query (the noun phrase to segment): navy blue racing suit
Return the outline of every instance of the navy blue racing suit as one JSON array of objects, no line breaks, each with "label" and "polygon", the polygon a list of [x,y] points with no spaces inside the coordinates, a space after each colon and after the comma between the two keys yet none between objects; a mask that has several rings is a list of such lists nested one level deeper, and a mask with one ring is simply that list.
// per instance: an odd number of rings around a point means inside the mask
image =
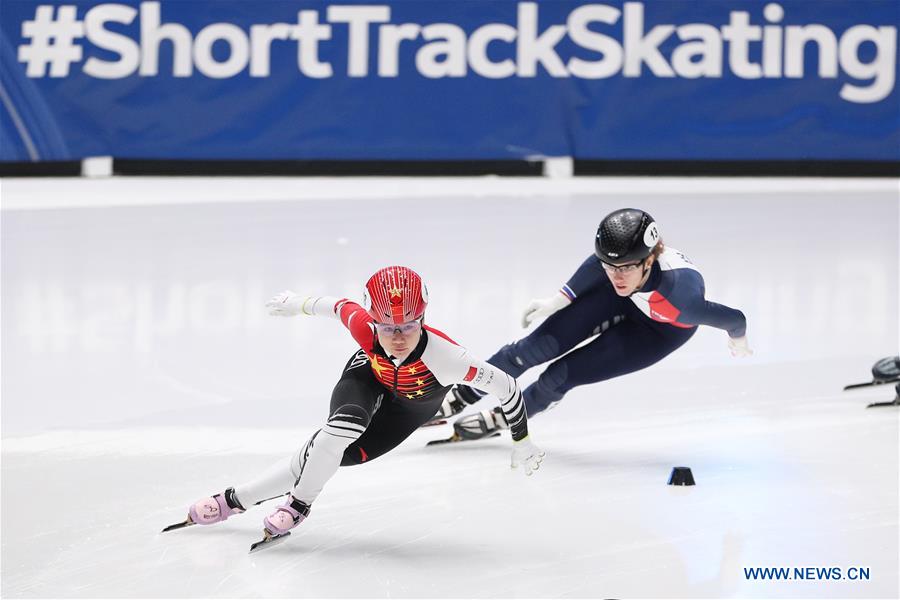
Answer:
[{"label": "navy blue racing suit", "polygon": [[[523,395],[528,416],[536,414],[559,402],[568,391],[575,387],[605,380],[643,369],[659,361],[687,342],[696,331],[698,325],[708,325],[727,331],[732,338],[744,336],[746,329],[745,315],[738,310],[706,300],[704,281],[698,269],[679,251],[668,247],[653,264],[647,281],[637,292],[628,297],[621,297],[615,291],[599,260],[593,255],[587,258],[560,291],[571,299],[571,304],[551,315],[529,335],[501,349],[486,361],[516,378],[532,367],[551,361],[536,382],[525,389]],[[463,389],[462,396],[470,403],[480,396],[471,389]],[[575,346],[597,334],[597,338],[570,353]]]}]

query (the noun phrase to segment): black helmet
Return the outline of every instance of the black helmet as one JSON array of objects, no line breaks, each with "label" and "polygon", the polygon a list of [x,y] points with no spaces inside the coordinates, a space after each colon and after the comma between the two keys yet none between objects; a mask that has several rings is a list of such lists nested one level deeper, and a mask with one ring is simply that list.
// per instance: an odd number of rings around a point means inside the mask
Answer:
[{"label": "black helmet", "polygon": [[647,213],[639,209],[626,208],[614,211],[605,217],[601,222],[598,228],[595,241],[595,254],[603,262],[615,265],[633,263],[644,260],[650,255],[660,238],[658,228],[652,217]]}]

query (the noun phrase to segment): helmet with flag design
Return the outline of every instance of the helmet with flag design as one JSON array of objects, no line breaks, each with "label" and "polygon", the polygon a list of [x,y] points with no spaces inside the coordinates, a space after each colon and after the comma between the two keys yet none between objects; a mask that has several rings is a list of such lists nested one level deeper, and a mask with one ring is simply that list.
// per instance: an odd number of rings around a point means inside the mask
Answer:
[{"label": "helmet with flag design", "polygon": [[413,270],[403,266],[389,266],[379,270],[369,278],[364,289],[363,304],[369,315],[378,323],[389,323],[398,324],[413,321],[423,316],[428,302],[427,288],[419,275]]}]

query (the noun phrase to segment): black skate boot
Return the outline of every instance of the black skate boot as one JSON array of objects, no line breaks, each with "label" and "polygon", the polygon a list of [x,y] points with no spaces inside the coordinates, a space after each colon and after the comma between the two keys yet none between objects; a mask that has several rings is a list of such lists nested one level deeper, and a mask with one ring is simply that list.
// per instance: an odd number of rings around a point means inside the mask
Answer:
[{"label": "black skate boot", "polygon": [[423,427],[436,425],[440,425],[446,423],[447,419],[461,412],[470,404],[478,400],[477,396],[472,402],[468,400],[463,393],[466,388],[462,388],[454,385],[446,394],[439,409],[433,418],[424,424]]},{"label": "black skate boot", "polygon": [[471,414],[456,420],[453,425],[455,434],[461,439],[466,440],[475,440],[496,435],[502,430],[509,428],[504,414],[499,406],[492,409],[484,410],[477,413]]}]

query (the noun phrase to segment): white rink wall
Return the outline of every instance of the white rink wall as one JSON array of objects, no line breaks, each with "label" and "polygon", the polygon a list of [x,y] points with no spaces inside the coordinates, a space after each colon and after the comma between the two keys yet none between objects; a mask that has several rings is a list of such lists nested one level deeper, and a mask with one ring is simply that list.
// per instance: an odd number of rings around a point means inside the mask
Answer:
[{"label": "white rink wall", "polygon": [[330,390],[354,344],[339,324],[322,319],[277,319],[265,315],[264,301],[282,289],[359,298],[362,282],[376,269],[390,263],[408,264],[424,275],[432,296],[426,319],[483,357],[520,335],[519,314],[530,298],[553,294],[592,250],[595,227],[604,214],[623,205],[647,209],[658,220],[665,242],[691,257],[706,276],[707,297],[745,311],[754,358],[738,364],[726,352],[724,332],[703,328],[687,347],[653,368],[680,373],[708,368],[830,360],[851,363],[864,380],[874,359],[898,352],[898,182],[890,179],[752,179],[582,178],[561,180],[486,178],[183,178],[9,179],[2,181],[2,429],[4,439],[51,430],[145,426],[306,426],[324,418]]}]

